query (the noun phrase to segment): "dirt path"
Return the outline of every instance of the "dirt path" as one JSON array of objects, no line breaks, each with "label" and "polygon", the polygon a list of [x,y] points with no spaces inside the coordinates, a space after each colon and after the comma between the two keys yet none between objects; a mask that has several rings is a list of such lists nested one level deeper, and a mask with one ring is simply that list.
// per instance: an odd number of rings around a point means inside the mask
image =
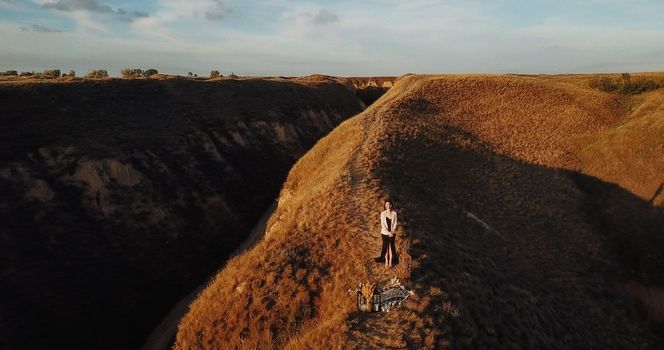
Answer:
[{"label": "dirt path", "polygon": [[[169,349],[172,345],[175,339],[178,325],[180,320],[189,310],[189,306],[198,295],[208,284],[210,279],[216,275],[216,270],[208,279],[176,304],[169,312],[159,325],[150,334],[141,348],[143,350],[160,350]],[[268,220],[277,208],[277,201],[275,200],[271,206],[266,210],[247,238],[231,255],[231,256],[240,254],[250,248],[263,237]]]}]

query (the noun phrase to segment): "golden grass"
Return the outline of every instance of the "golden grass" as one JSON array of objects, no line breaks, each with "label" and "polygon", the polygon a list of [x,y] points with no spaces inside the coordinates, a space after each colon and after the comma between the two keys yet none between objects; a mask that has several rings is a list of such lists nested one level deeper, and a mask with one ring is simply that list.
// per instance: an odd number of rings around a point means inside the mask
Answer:
[{"label": "golden grass", "polygon": [[[269,347],[272,343],[283,346],[299,335],[302,328],[315,318],[330,319],[341,310],[349,310],[353,305],[353,300],[348,298],[346,275],[362,280],[370,279],[361,265],[350,259],[343,265],[332,263],[342,256],[346,259],[354,243],[347,238],[367,233],[357,228],[357,218],[347,211],[353,199],[347,197],[349,182],[343,170],[359,140],[357,123],[343,123],[334,133],[320,140],[315,149],[294,166],[280,196],[278,209],[268,223],[266,238],[251,251],[230,261],[192,306],[191,310],[181,323],[175,348],[236,348]],[[356,252],[355,261],[362,261],[363,252]],[[260,277],[254,274],[261,270]],[[266,332],[272,334],[268,339]]]},{"label": "golden grass", "polygon": [[582,168],[585,173],[619,184],[644,199],[651,200],[653,204],[660,206],[664,204],[664,196],[656,196],[656,192],[664,181],[664,91],[659,90],[632,98],[633,106],[627,114],[627,118],[615,127],[596,134],[588,139],[588,143],[581,151],[579,155],[582,161]]},{"label": "golden grass", "polygon": [[[280,194],[278,209],[269,222],[265,239],[252,250],[230,261],[196,300],[179,327],[174,349],[257,348],[369,348],[515,347],[624,346],[657,342],[634,321],[614,297],[594,297],[611,289],[593,271],[612,271],[611,258],[592,220],[582,210],[585,196],[573,181],[576,171],[596,172],[584,154],[619,125],[642,119],[636,114],[624,119],[632,100],[585,88],[580,77],[563,78],[474,75],[448,76],[406,76],[365,112],[341,124],[294,165]],[[380,281],[396,274],[417,292],[408,302],[384,315],[356,313],[353,297],[346,291],[362,281]],[[401,225],[396,238],[401,261],[398,269],[386,270],[371,261],[379,247],[378,213],[388,196],[395,202]],[[648,163],[662,164],[653,154],[638,153],[633,156],[649,158],[640,165],[650,170]],[[632,127],[649,128],[649,122],[640,121]]]},{"label": "golden grass", "polygon": [[[622,73],[601,73],[599,74],[573,74],[551,75],[521,75],[527,77],[532,77],[542,81],[557,82],[575,86],[581,88],[588,88],[590,80],[597,77],[607,77],[616,80],[620,78]],[[664,72],[630,72],[633,81],[642,79],[645,80],[649,79],[658,82],[664,81]]]},{"label": "golden grass", "polygon": [[434,77],[420,80],[395,107],[399,109],[406,108],[430,109],[430,113],[444,116],[445,125],[461,128],[491,145],[494,150],[532,163],[570,168],[577,166],[573,156],[578,138],[606,127],[620,118],[621,106],[618,97],[572,86],[554,83],[546,84],[533,78],[482,76],[464,77]]}]

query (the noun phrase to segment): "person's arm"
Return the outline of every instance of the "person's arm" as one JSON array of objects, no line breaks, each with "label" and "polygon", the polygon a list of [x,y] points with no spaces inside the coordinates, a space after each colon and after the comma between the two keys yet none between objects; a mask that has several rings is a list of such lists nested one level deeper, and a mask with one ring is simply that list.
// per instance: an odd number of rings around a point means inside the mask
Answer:
[{"label": "person's arm", "polygon": [[384,231],[388,231],[387,228],[386,219],[386,215],[385,217],[384,212],[381,212],[380,216],[381,230],[381,234]]},{"label": "person's arm", "polygon": [[393,221],[392,225],[391,229],[392,228],[391,234],[393,234],[394,235],[396,230],[397,224],[397,213],[395,212]]}]

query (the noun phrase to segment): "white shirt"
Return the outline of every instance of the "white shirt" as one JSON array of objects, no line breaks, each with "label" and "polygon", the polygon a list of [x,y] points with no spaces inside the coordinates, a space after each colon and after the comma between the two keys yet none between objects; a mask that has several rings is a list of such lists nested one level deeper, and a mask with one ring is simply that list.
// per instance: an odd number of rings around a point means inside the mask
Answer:
[{"label": "white shirt", "polygon": [[[388,231],[386,217],[387,219],[387,213],[386,211],[382,211],[380,215],[381,229],[381,234],[385,235],[392,236],[392,234],[389,230]],[[394,216],[393,217],[391,224],[392,231],[396,231],[397,219],[397,213],[394,211],[392,211]]]}]

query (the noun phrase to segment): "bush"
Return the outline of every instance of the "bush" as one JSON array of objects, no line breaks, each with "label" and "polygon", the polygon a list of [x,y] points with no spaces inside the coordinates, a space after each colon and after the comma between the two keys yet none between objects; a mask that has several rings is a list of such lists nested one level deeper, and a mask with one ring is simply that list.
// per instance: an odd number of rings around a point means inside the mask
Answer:
[{"label": "bush", "polygon": [[129,68],[125,68],[121,69],[121,74],[123,78],[128,79],[133,79],[143,77],[149,77],[158,74],[158,71],[155,69],[150,69],[144,70],[136,68],[135,69]]},{"label": "bush", "polygon": [[664,80],[658,83],[651,79],[640,79],[633,82],[630,73],[622,73],[619,79],[613,81],[611,78],[603,76],[600,77],[596,76],[591,77],[588,82],[589,87],[598,89],[605,92],[618,92],[627,95],[632,95],[654,90],[664,86]]},{"label": "bush", "polygon": [[600,77],[599,80],[598,89],[605,92],[610,92],[615,91],[618,87],[610,78],[606,77]]},{"label": "bush", "polygon": [[188,72],[187,76],[189,77],[193,77],[195,75],[191,72]]},{"label": "bush", "polygon": [[108,73],[106,70],[100,69],[93,69],[88,72],[84,77],[84,78],[89,79],[101,79],[108,78]]},{"label": "bush", "polygon": [[68,74],[66,75],[69,77],[76,77],[76,74],[74,70],[70,70]]},{"label": "bush", "polygon": [[155,69],[148,69],[144,71],[143,74],[144,77],[148,77],[159,74],[157,73],[159,72]]},{"label": "bush", "polygon": [[623,94],[639,94],[647,91],[651,91],[657,89],[659,85],[655,81],[651,80],[641,80],[634,82],[626,82],[620,87],[619,92]]},{"label": "bush", "polygon": [[141,69],[122,68],[121,70],[121,74],[123,78],[127,79],[131,79],[141,77],[143,77],[144,73]]},{"label": "bush", "polygon": [[47,69],[43,71],[42,76],[52,78],[57,78],[61,77],[61,71],[58,69]]},{"label": "bush", "polygon": [[32,72],[21,72],[19,76],[23,77],[28,76],[32,76],[36,75],[34,71]]},{"label": "bush", "polygon": [[621,76],[621,80],[623,84],[624,85],[630,82],[631,78],[631,74],[627,73],[622,73]]},{"label": "bush", "polygon": [[0,71],[0,76],[18,76],[18,72],[15,70],[7,70],[9,71],[1,72]]},{"label": "bush", "polygon": [[210,74],[210,78],[217,78],[221,76],[219,71],[217,70],[211,70]]}]

